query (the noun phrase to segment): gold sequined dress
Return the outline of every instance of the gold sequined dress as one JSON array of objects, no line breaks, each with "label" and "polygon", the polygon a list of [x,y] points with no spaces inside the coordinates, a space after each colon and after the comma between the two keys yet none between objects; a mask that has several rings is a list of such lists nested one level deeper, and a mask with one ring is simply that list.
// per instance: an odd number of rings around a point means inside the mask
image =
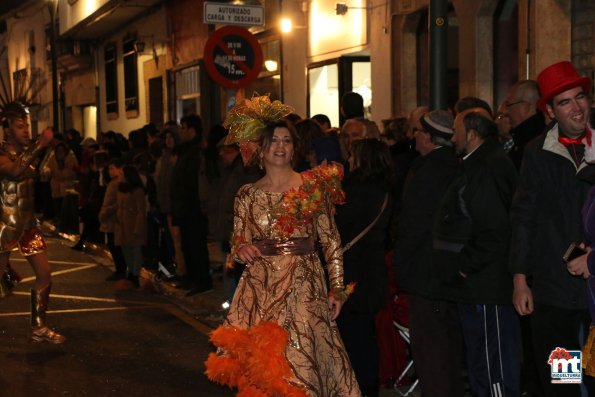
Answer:
[{"label": "gold sequined dress", "polygon": [[[264,256],[246,268],[240,280],[225,324],[245,329],[263,322],[275,322],[288,332],[288,340],[285,354],[293,375],[288,382],[305,390],[308,395],[314,397],[340,397],[361,396],[353,371],[335,322],[329,319],[328,296],[325,274],[316,251],[306,255],[286,255]],[[282,230],[277,223],[284,214],[275,210],[288,193],[267,192],[249,184],[242,187],[236,196],[234,216],[234,242],[249,242],[287,238],[287,228]],[[308,222],[290,226],[290,238],[312,238],[319,241],[327,263],[331,288],[343,288],[343,266],[340,239],[332,214],[333,206],[324,194],[322,210]],[[306,193],[294,192],[298,200]]]}]

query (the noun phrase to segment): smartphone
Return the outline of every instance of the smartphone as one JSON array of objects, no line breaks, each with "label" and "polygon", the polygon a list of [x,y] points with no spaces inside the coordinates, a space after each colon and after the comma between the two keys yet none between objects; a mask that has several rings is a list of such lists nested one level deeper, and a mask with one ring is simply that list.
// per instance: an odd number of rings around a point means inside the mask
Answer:
[{"label": "smartphone", "polygon": [[573,242],[569,246],[563,256],[563,260],[567,263],[578,257],[579,257],[587,253],[587,251],[579,246],[578,244]]}]

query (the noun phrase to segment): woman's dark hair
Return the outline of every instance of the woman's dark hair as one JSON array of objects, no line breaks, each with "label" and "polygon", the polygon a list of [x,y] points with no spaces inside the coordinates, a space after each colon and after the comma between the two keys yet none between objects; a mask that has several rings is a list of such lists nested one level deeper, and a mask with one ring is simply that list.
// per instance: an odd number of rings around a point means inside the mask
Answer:
[{"label": "woman's dark hair", "polygon": [[148,155],[145,153],[140,152],[142,153],[138,153],[133,157],[132,162],[132,164],[139,172],[140,173],[144,174],[148,172],[149,168],[149,164],[150,160]]},{"label": "woman's dark hair", "polygon": [[324,132],[321,127],[319,123],[311,119],[305,119],[300,121],[295,124],[295,128],[300,145],[300,152],[298,153],[301,159],[305,158],[309,151],[313,149],[313,142],[318,139],[324,136]]},{"label": "woman's dark hair", "polygon": [[321,126],[326,123],[329,127],[330,128],[332,127],[331,122],[328,116],[324,114],[317,114],[313,116],[312,115],[311,119],[319,123]]},{"label": "woman's dark hair", "polygon": [[75,141],[73,142],[79,143],[83,140],[79,131],[73,128],[71,128],[65,131],[64,135],[66,140]]},{"label": "woman's dark hair", "polygon": [[117,144],[113,142],[108,142],[103,144],[103,149],[108,153],[108,157],[111,159],[116,158],[120,158],[121,156],[121,151]]},{"label": "woman's dark hair", "polygon": [[116,142],[120,150],[120,153],[129,151],[130,150],[130,146],[128,140],[124,135],[120,133],[116,133]]},{"label": "woman's dark hair", "polygon": [[388,188],[392,183],[392,159],[387,145],[383,142],[376,139],[363,139],[352,142],[351,151],[351,155],[353,158],[353,167],[346,179],[346,183],[355,182],[362,182],[374,179],[381,179],[385,181]]},{"label": "woman's dark hair", "polygon": [[148,138],[146,130],[139,129],[130,132],[129,135],[128,140],[131,148],[139,149],[143,149],[148,148]]},{"label": "woman's dark hair", "polygon": [[261,150],[266,150],[271,145],[274,132],[276,128],[285,128],[289,130],[293,145],[294,153],[294,158],[291,164],[297,158],[296,154],[300,152],[301,148],[300,144],[295,127],[290,123],[281,119],[280,121],[273,123],[267,124],[263,130],[260,141]]},{"label": "woman's dark hair", "polygon": [[137,168],[131,165],[125,165],[122,169],[123,171],[124,181],[119,184],[118,188],[119,192],[130,193],[139,188],[145,191],[144,186]]},{"label": "woman's dark hair", "polygon": [[284,120],[288,121],[290,123],[295,125],[298,122],[302,120],[302,118],[299,114],[295,113],[291,113],[284,117]]},{"label": "woman's dark hair", "polygon": [[199,140],[202,140],[202,136],[203,130],[202,121],[201,117],[195,114],[191,114],[181,118],[180,123],[180,124],[184,125],[185,124],[187,128],[193,128]]},{"label": "woman's dark hair", "polygon": [[124,165],[122,159],[118,158],[113,158],[108,161],[107,165],[103,168],[102,173],[103,177],[105,181],[111,181],[112,179],[109,174],[109,166],[113,166],[119,169],[121,169]]},{"label": "woman's dark hair", "polygon": [[[63,141],[60,141],[55,145],[54,150],[54,155],[59,168],[62,169],[65,167],[65,160],[70,150],[69,146]],[[58,149],[63,149],[64,156],[62,157],[58,157],[57,155]]]},{"label": "woman's dark hair", "polygon": [[109,154],[108,152],[103,150],[99,150],[93,154],[93,156],[92,160],[98,168],[99,169],[100,169],[106,166],[109,160]]},{"label": "woman's dark hair", "polygon": [[112,165],[117,168],[122,168],[124,165],[124,163],[122,159],[120,158],[114,158],[110,159],[107,165]]},{"label": "woman's dark hair", "polygon": [[407,132],[409,127],[407,118],[403,117],[389,118],[391,119],[382,120],[383,126],[383,130],[382,134],[388,139],[392,139],[396,142],[404,142],[408,141]]},{"label": "woman's dark hair", "polygon": [[492,109],[487,102],[482,99],[476,97],[469,96],[458,99],[454,106],[455,113],[457,114],[469,109],[476,108],[482,108],[486,110],[488,114],[493,115]]},{"label": "woman's dark hair", "polygon": [[65,150],[68,155],[68,151],[69,153],[70,148],[67,144],[66,142],[62,141],[58,141],[54,147],[54,150],[61,148]]}]

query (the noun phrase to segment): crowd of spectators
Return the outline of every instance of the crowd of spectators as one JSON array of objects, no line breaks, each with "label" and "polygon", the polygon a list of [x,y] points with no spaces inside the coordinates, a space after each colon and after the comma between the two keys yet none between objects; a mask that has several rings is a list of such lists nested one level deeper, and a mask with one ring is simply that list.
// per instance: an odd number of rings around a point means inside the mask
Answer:
[{"label": "crowd of spectators", "polygon": [[[587,122],[590,104],[584,82],[564,63],[551,66],[537,82],[526,80],[513,85],[495,115],[485,100],[473,97],[461,98],[451,111],[416,108],[408,114],[384,120],[382,130],[372,121],[364,118],[362,98],[354,92],[344,95],[341,110],[345,123],[336,129],[322,113],[305,120],[295,113],[286,118],[298,131],[296,170],[303,171],[325,162],[340,162],[344,166],[346,204],[337,208],[336,219],[343,245],[355,241],[344,256],[345,282],[358,285],[337,321],[364,396],[377,396],[381,383],[393,380],[379,377],[385,352],[379,351],[377,339],[389,331],[375,324],[375,318],[386,302],[409,299],[409,315],[400,321],[411,328],[411,351],[424,396],[462,396],[464,366],[468,375],[468,386],[476,395],[520,395],[522,390],[537,395],[557,395],[549,382],[546,352],[562,345],[580,350],[589,326],[585,282],[566,271],[561,255],[570,241],[584,241],[580,211],[591,182],[581,171],[592,168],[583,159]],[[117,270],[108,280],[126,279],[137,286],[139,266],[155,268],[159,262],[176,271],[175,285],[191,295],[209,292],[213,286],[206,239],[215,240],[225,255],[230,251],[234,198],[239,188],[262,177],[258,164],[244,164],[238,146],[225,144],[226,129],[219,125],[204,133],[200,116],[190,115],[159,128],[150,124],[125,136],[111,131],[83,140],[74,129],[58,136],[42,163],[37,210],[66,232],[78,231],[78,219],[84,224],[75,249],[82,249],[87,241],[108,242]],[[226,294],[231,298],[243,268],[238,264],[224,273]],[[547,331],[554,321],[562,339]],[[567,386],[563,395],[578,395],[577,389]],[[387,284],[393,271],[398,287]],[[552,87],[552,80],[561,82],[559,87]],[[566,288],[552,285],[563,281]],[[535,248],[548,246],[540,254]],[[540,232],[544,240],[534,241]],[[531,314],[531,321],[519,317]]]}]

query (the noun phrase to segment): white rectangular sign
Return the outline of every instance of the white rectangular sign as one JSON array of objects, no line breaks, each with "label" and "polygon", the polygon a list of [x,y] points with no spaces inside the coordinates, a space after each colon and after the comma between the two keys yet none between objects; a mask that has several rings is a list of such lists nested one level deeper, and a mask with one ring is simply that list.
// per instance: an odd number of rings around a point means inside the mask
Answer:
[{"label": "white rectangular sign", "polygon": [[203,19],[204,23],[209,24],[239,25],[248,26],[264,26],[264,7],[255,5],[239,5],[223,3],[208,2],[204,2],[204,8]]}]

